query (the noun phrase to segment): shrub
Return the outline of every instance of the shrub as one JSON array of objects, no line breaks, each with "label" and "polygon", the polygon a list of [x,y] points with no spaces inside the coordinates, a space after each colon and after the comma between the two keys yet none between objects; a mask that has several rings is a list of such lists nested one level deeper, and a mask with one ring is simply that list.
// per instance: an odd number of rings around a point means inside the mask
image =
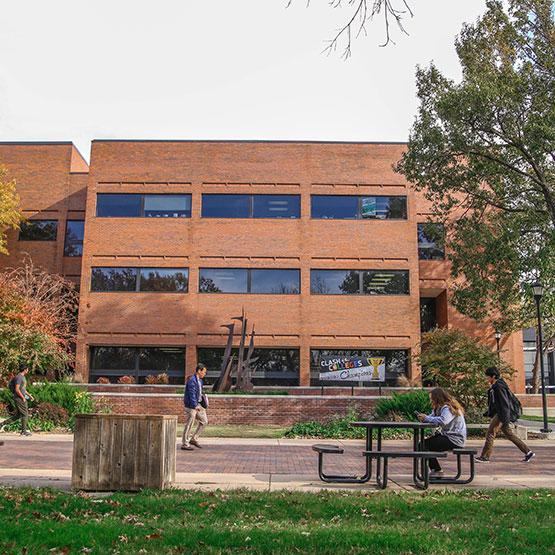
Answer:
[{"label": "shrub", "polygon": [[169,384],[169,378],[168,374],[164,373],[159,373],[161,374],[153,375],[148,375],[145,379],[145,383],[150,385],[161,384]]},{"label": "shrub", "polygon": [[67,426],[68,424],[69,416],[67,410],[60,406],[49,402],[44,402],[36,405],[32,412],[33,416],[42,421],[50,422],[56,426]]},{"label": "shrub", "polygon": [[376,417],[384,420],[401,421],[416,421],[415,413],[418,412],[427,414],[431,412],[431,406],[428,392],[421,390],[414,391],[400,394],[396,393],[392,394],[391,398],[387,398],[381,399],[376,403],[375,412]]},{"label": "shrub", "polygon": [[120,376],[117,381],[118,384],[135,384],[136,382],[135,378],[133,376],[127,375],[122,375],[124,376]]},{"label": "shrub", "polygon": [[[52,383],[32,384],[28,385],[27,389],[33,396],[36,400],[29,403],[30,411],[31,415],[30,420],[30,428],[38,430],[49,431],[57,426],[50,421],[43,420],[36,415],[35,408],[43,404],[54,405],[59,407],[66,411],[66,415],[63,425],[73,430],[75,414],[88,413],[95,412],[95,404],[91,395],[86,391],[75,386],[71,385],[67,382],[50,382]],[[0,390],[0,402],[5,404],[13,410],[15,405],[12,393],[7,388]],[[16,423],[14,429],[18,428]]]},{"label": "shrub", "polygon": [[104,377],[99,377],[96,381],[96,383],[101,384],[109,384],[111,383],[109,379],[110,378]]},{"label": "shrub", "polygon": [[[497,366],[498,362],[496,354],[459,330],[439,329],[423,334],[421,352],[419,359],[423,374],[423,379],[432,385],[445,388],[462,403],[468,413],[483,412],[486,402],[486,392],[488,385],[484,375],[484,369],[490,366]],[[504,364],[500,369],[504,375],[510,377],[515,370]]]},{"label": "shrub", "polygon": [[5,416],[9,414],[8,404],[4,403],[5,402],[0,402],[0,415]]}]

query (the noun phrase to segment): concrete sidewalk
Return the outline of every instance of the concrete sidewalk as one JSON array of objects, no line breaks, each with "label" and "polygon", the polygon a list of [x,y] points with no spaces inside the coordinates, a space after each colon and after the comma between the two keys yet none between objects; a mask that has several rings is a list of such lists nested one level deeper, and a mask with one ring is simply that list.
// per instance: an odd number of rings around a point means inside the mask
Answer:
[{"label": "concrete sidewalk", "polygon": [[[267,439],[207,438],[202,441],[203,449],[192,451],[179,451],[179,440],[176,438],[177,460],[176,487],[187,489],[226,489],[243,488],[271,491],[283,489],[305,491],[316,491],[321,489],[378,491],[372,481],[365,485],[325,484],[318,479],[316,455],[310,446],[323,441],[310,439]],[[68,434],[36,434],[27,439],[15,434],[1,434],[5,443],[0,449],[0,484],[14,486],[30,485],[69,489],[71,476],[72,436]],[[453,489],[468,488],[555,488],[555,441],[543,440],[529,441],[530,447],[538,454],[530,464],[520,463],[521,453],[506,440],[497,439],[491,464],[477,466],[477,477],[470,486],[448,486]],[[325,465],[328,472],[355,474],[361,473],[364,463],[361,453],[365,443],[359,440],[324,440],[328,443],[342,444],[345,448],[345,454],[327,457]],[[411,484],[410,461],[393,460],[390,467],[391,479],[389,489],[416,491]],[[407,440],[385,441],[388,448],[407,447]],[[455,468],[452,455],[443,466],[448,474]],[[482,440],[470,440],[467,445],[478,449],[482,446]]]}]

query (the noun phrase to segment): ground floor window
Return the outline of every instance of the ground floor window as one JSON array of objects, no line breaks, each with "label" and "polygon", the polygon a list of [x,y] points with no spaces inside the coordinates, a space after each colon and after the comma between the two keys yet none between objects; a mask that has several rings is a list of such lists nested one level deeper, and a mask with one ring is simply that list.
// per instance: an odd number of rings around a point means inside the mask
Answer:
[{"label": "ground floor window", "polygon": [[349,349],[340,350],[318,349],[311,349],[310,361],[311,371],[311,386],[349,386],[353,385],[358,386],[368,386],[379,385],[379,382],[351,382],[320,380],[319,375],[327,371],[330,363],[334,360],[352,357],[385,357],[385,383],[381,382],[381,385],[394,386],[400,385],[399,380],[408,375],[409,350],[383,350],[369,349],[365,350]]},{"label": "ground floor window", "polygon": [[166,380],[159,375],[166,374],[169,384],[183,384],[185,376],[185,348],[176,347],[92,346],[90,350],[90,364],[89,383],[96,383],[100,378],[104,378],[115,384],[122,376],[130,376],[137,383],[146,383],[151,380],[149,376],[158,377],[157,383],[162,383]]},{"label": "ground floor window", "polygon": [[[254,364],[253,385],[258,386],[299,386],[300,366],[299,349],[290,349],[254,348],[253,359],[258,358]],[[207,366],[206,384],[211,386],[219,375],[225,348],[210,348],[198,347],[197,352],[198,361],[203,363]],[[238,349],[234,348],[232,352],[237,360]]]}]

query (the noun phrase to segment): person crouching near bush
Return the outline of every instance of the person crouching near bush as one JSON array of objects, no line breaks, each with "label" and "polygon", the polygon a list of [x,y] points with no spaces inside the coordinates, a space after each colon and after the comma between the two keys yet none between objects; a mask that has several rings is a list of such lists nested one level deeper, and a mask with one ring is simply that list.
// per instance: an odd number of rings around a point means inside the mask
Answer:
[{"label": "person crouching near bush", "polygon": [[26,436],[30,436],[32,435],[28,428],[28,400],[34,400],[33,396],[26,391],[26,376],[29,370],[28,365],[21,363],[19,367],[19,373],[10,380],[8,386],[13,396],[16,409],[15,415],[2,422],[0,427],[0,431],[3,431],[6,426],[21,419],[21,435]]},{"label": "person crouching near bush", "polygon": [[[464,447],[467,435],[466,424],[464,416],[464,410],[461,404],[442,388],[435,388],[430,393],[430,399],[432,406],[432,412],[428,415],[421,413],[417,414],[418,419],[422,422],[424,422],[439,426],[439,430],[432,436],[424,440],[424,451],[442,452]],[[442,477],[443,473],[440,464],[436,458],[429,459],[430,476],[435,477]]]}]

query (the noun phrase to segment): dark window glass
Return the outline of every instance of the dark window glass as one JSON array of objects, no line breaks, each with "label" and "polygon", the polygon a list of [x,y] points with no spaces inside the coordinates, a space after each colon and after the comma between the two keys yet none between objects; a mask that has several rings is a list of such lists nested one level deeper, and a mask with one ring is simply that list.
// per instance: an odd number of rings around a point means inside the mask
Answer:
[{"label": "dark window glass", "polygon": [[251,280],[250,293],[281,294],[300,294],[300,271],[296,269],[250,269]]},{"label": "dark window glass", "polygon": [[144,196],[144,217],[171,218],[186,218],[191,217],[191,195],[163,194],[156,195],[152,194],[148,194]]},{"label": "dark window glass", "polygon": [[29,220],[29,221],[21,223],[20,227],[19,240],[26,241],[56,241],[57,237],[57,226],[58,222],[55,220]]},{"label": "dark window glass", "polygon": [[311,349],[311,386],[345,386],[360,385],[370,387],[376,387],[378,383],[366,382],[342,382],[319,380],[319,374],[327,371],[330,360],[354,357],[384,357],[386,366],[385,379],[386,386],[402,386],[408,372],[408,366],[409,354],[407,350],[377,350],[373,349],[365,350],[337,350]]},{"label": "dark window glass", "polygon": [[101,267],[93,267],[91,277],[91,291],[135,291],[137,286],[137,268]]},{"label": "dark window glass", "polygon": [[97,196],[97,217],[140,217],[142,208],[142,195],[138,194],[125,194],[99,193]]},{"label": "dark window glass", "polygon": [[323,195],[312,195],[311,200],[311,216],[315,219],[356,219],[358,215],[359,196]]},{"label": "dark window glass", "polygon": [[199,272],[199,292],[204,293],[248,293],[247,283],[248,273],[246,269],[216,268],[201,268]]},{"label": "dark window glass", "polygon": [[437,315],[436,298],[420,298],[420,312],[421,332],[425,333],[430,331],[437,327]]},{"label": "dark window glass", "polygon": [[300,196],[296,195],[254,195],[253,202],[253,218],[288,218],[290,219],[300,218]]},{"label": "dark window glass", "polygon": [[436,223],[427,222],[418,224],[418,243],[419,259],[424,260],[441,260],[445,258],[444,247],[444,225]]},{"label": "dark window glass", "polygon": [[135,368],[137,349],[133,347],[118,347],[98,346],[96,347],[91,347],[91,361],[90,365],[92,371],[107,370],[124,370],[134,374]]},{"label": "dark window glass", "polygon": [[160,374],[167,374],[169,379],[169,384],[177,384],[184,383],[185,371],[185,349],[173,347],[142,347],[139,351],[139,363],[138,380],[141,384],[147,376],[151,375],[156,376]]},{"label": "dark window glass", "polygon": [[313,269],[311,272],[311,294],[360,294],[360,272],[355,270],[327,270]]},{"label": "dark window glass", "polygon": [[173,268],[140,268],[140,291],[175,292],[187,292],[188,288],[188,269],[184,268],[175,269]]},{"label": "dark window glass", "polygon": [[409,272],[404,270],[371,270],[363,272],[363,293],[373,295],[409,294]]},{"label": "dark window glass", "polygon": [[251,213],[251,195],[219,194],[202,194],[202,218],[249,218]]},{"label": "dark window glass", "polygon": [[64,256],[82,256],[84,233],[84,221],[80,220],[68,220],[66,223],[66,230],[64,248]]},{"label": "dark window glass", "polygon": [[407,219],[407,210],[406,197],[384,196],[362,196],[360,202],[360,214],[363,219]]},{"label": "dark window glass", "polygon": [[111,383],[117,383],[118,378],[125,375],[133,377],[136,383],[145,383],[145,378],[150,375],[156,376],[160,374],[167,374],[169,384],[183,384],[185,375],[184,365],[185,361],[185,349],[176,347],[132,347],[110,346],[97,346],[91,347],[90,364],[90,375],[89,382],[94,383],[101,377],[108,378]]},{"label": "dark window glass", "polygon": [[[281,349],[255,348],[253,352],[253,359],[258,359],[253,364],[254,370],[252,378],[253,385],[260,386],[299,386],[300,360],[298,349]],[[206,365],[207,369],[207,375],[205,381],[206,385],[212,385],[219,375],[225,348],[197,348],[198,361]],[[238,351],[236,348],[231,351],[237,361]]]}]

